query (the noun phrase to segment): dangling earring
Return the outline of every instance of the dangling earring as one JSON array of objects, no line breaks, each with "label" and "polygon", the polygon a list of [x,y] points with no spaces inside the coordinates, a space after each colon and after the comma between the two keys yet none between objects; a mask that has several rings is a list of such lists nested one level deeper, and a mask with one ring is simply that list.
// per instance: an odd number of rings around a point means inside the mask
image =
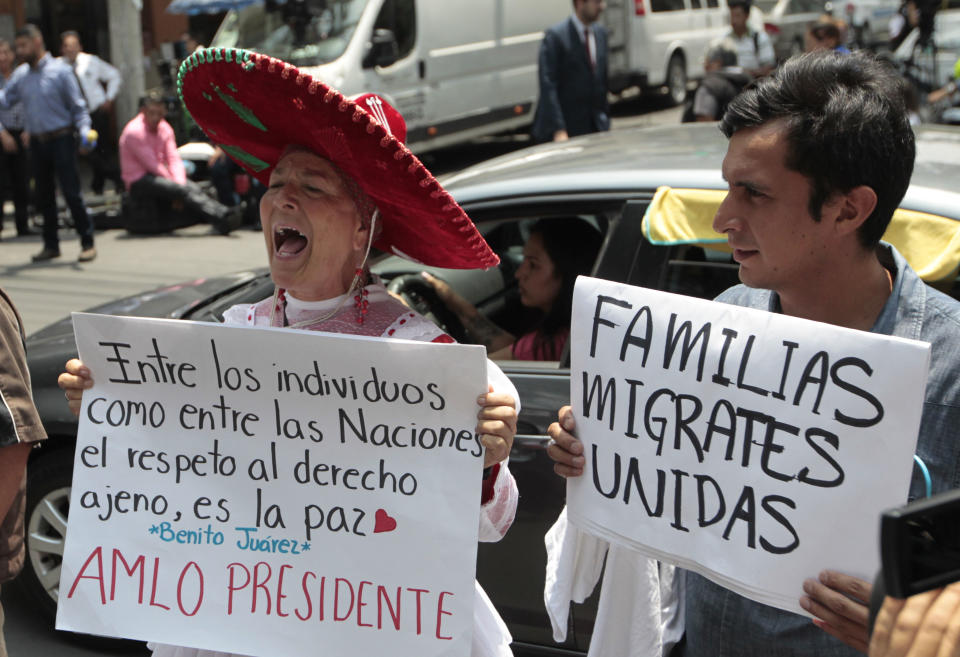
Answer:
[{"label": "dangling earring", "polygon": [[358,324],[363,325],[365,317],[368,311],[368,291],[366,288],[366,278],[362,267],[356,269],[355,280],[358,284],[355,300],[356,320]]}]

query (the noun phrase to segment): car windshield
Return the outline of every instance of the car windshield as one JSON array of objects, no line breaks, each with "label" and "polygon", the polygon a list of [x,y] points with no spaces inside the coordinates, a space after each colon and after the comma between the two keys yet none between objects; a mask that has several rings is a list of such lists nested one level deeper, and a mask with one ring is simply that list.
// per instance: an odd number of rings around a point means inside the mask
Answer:
[{"label": "car windshield", "polygon": [[248,49],[281,59],[300,67],[324,64],[338,58],[346,49],[368,0],[307,0],[302,2],[289,1],[282,4],[270,1],[229,12],[210,46]]}]

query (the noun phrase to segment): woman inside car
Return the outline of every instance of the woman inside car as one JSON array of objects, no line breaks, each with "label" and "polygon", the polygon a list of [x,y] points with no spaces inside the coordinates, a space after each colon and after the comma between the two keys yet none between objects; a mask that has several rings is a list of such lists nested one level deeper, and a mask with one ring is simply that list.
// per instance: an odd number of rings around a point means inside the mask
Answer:
[{"label": "woman inside car", "polygon": [[[223,315],[226,325],[278,327],[444,343],[453,339],[391,296],[369,271],[367,260],[371,247],[441,267],[474,268],[495,266],[499,261],[463,211],[403,143],[406,128],[399,114],[379,97],[367,94],[353,101],[282,61],[242,51],[207,49],[189,57],[180,70],[180,96],[193,118],[234,160],[268,186],[259,206],[274,292],[272,296],[257,303],[234,306]],[[488,363],[488,394],[480,397],[477,430],[485,449],[479,535],[481,541],[498,541],[510,526],[516,510],[517,489],[506,462],[516,429],[516,390],[495,364]],[[476,586],[472,656],[504,657],[510,654],[510,634],[484,593]],[[79,413],[83,391],[93,385],[90,371],[74,358],[58,380],[74,413]],[[155,644],[153,654],[159,657],[210,657],[223,653]]]},{"label": "woman inside car", "polygon": [[560,360],[568,339],[574,285],[578,275],[589,275],[601,245],[600,231],[578,217],[539,219],[532,227],[523,250],[523,262],[515,274],[522,305],[539,311],[539,319],[533,328],[517,337],[499,327],[446,283],[424,271],[423,276],[436,290],[439,297],[464,325],[469,341],[486,345],[489,358],[497,360]]}]

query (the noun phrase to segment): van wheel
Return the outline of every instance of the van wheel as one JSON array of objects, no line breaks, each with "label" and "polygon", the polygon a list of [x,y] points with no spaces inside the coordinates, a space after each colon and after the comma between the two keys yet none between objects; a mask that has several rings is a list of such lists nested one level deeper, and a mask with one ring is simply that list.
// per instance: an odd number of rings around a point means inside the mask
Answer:
[{"label": "van wheel", "polygon": [[674,53],[669,62],[667,72],[667,82],[668,94],[673,105],[680,105],[685,101],[687,93],[687,78],[685,66],[685,61],[683,55],[679,53]]},{"label": "van wheel", "polygon": [[56,449],[38,459],[29,468],[25,520],[26,556],[23,570],[16,582],[26,596],[30,598],[49,619],[53,620],[56,610],[60,575],[69,509],[73,461],[73,449]]}]

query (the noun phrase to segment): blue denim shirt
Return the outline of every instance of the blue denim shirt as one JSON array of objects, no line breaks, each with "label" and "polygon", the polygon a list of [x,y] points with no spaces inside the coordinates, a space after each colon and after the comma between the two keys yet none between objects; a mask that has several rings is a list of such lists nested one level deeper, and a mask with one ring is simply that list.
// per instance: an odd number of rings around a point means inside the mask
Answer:
[{"label": "blue denim shirt", "polygon": [[[882,243],[878,252],[881,262],[895,277],[892,292],[875,323],[871,332],[925,341],[931,344],[931,361],[920,428],[917,452],[931,472],[933,494],[960,486],[960,395],[960,303],[926,285],[892,246]],[[814,626],[809,618],[749,600],[691,572],[686,572],[686,657],[833,657],[862,655]],[[774,292],[738,285],[724,292],[717,301],[781,313],[779,298]],[[915,467],[909,498],[922,497],[925,493],[924,479]],[[824,555],[823,568],[830,568],[830,555]],[[877,536],[864,536],[864,542],[878,541]]]},{"label": "blue denim shirt", "polygon": [[[8,108],[0,108],[0,128],[11,130],[22,130],[24,127],[24,113],[22,103],[16,103]],[[0,89],[3,89],[7,84],[10,78],[5,77],[0,72]],[[13,73],[11,70],[10,76],[12,79]]]},{"label": "blue denim shirt", "polygon": [[7,108],[22,101],[25,112],[26,129],[34,135],[73,126],[83,133],[90,129],[91,121],[75,75],[70,67],[47,53],[37,63],[35,69],[25,63],[16,68],[5,85],[0,91],[0,107]]}]

